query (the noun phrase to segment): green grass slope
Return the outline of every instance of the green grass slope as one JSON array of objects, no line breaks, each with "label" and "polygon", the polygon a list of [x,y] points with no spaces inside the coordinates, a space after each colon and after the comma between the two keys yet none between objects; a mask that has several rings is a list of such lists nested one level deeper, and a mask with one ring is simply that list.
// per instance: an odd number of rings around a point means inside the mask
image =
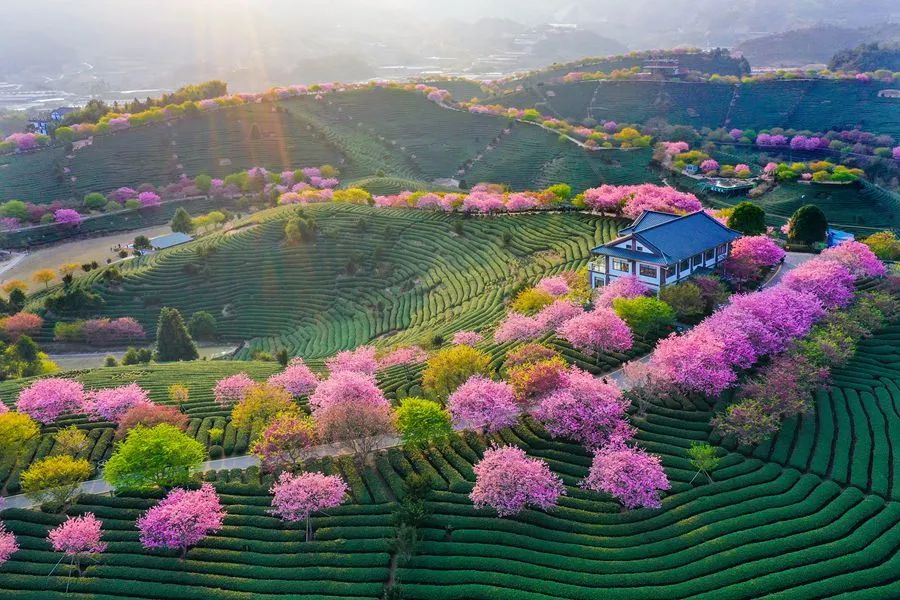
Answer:
[{"label": "green grass slope", "polygon": [[[251,347],[269,350],[284,348],[303,357],[320,357],[391,335],[391,341],[417,341],[426,336],[488,325],[504,315],[503,301],[522,285],[552,271],[584,265],[594,245],[611,238],[622,222],[575,213],[514,215],[491,218],[473,218],[422,211],[341,205],[313,205],[305,210],[318,221],[319,233],[316,241],[294,247],[283,245],[284,220],[293,214],[293,208],[272,209],[253,219],[260,224],[233,234],[214,234],[196,242],[136,260],[124,267],[122,284],[104,284],[97,271],[77,280],[76,285],[88,286],[105,298],[103,315],[136,317],[151,332],[161,306],[175,306],[186,315],[205,309],[218,317],[220,334],[233,341],[249,340]],[[452,231],[455,222],[462,222],[462,236]]]}]

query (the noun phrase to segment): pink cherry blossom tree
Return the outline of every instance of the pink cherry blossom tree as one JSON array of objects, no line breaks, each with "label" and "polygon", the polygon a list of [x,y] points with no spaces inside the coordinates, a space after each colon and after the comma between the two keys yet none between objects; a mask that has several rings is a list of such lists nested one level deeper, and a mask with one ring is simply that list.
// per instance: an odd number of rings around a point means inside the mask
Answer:
[{"label": "pink cherry blossom tree", "polygon": [[545,277],[537,284],[536,288],[553,296],[562,296],[569,293],[570,289],[567,279],[561,275],[556,276]]},{"label": "pink cherry blossom tree", "polygon": [[13,554],[18,551],[19,547],[15,535],[6,529],[4,524],[0,521],[0,565],[8,561]]},{"label": "pink cherry blossom tree", "polygon": [[307,450],[318,441],[318,435],[315,424],[311,418],[289,413],[284,413],[274,417],[269,423],[252,446],[251,452],[258,457],[264,470],[270,472],[281,470],[296,470],[301,468]]},{"label": "pink cherry blossom tree", "polygon": [[66,521],[49,532],[47,538],[55,551],[64,553],[64,558],[68,557],[80,576],[83,572],[82,561],[95,558],[99,554],[106,550],[107,544],[101,540],[101,533],[102,522],[96,518],[93,513],[86,513],[82,516],[68,517]]},{"label": "pink cherry blossom tree", "polygon": [[378,367],[378,362],[376,358],[376,349],[370,346],[361,346],[353,350],[340,352],[326,361],[326,366],[331,373],[335,373],[344,371],[361,373],[370,375],[374,375]]},{"label": "pink cherry blossom tree", "polygon": [[561,388],[543,399],[534,414],[553,437],[561,437],[574,440],[591,449],[602,447],[614,440],[618,443],[633,437],[633,429],[626,423],[626,412],[629,402],[623,398],[621,391],[613,384],[608,384],[586,372],[573,368],[564,376]]},{"label": "pink cherry blossom tree", "polygon": [[277,481],[270,490],[273,495],[271,512],[286,522],[304,522],[306,526],[306,541],[310,540],[312,532],[310,516],[315,513],[339,506],[345,501],[348,493],[348,486],[340,476],[327,475],[317,472],[308,472],[297,475],[285,472],[280,475]]},{"label": "pink cherry blossom tree", "polygon": [[214,387],[213,393],[216,401],[220,406],[225,407],[238,403],[243,400],[249,390],[257,383],[245,373],[241,372],[224,378],[218,381]]},{"label": "pink cherry blossom tree", "polygon": [[452,344],[457,345],[462,345],[473,346],[484,339],[480,333],[473,331],[461,331],[454,334],[452,338]]},{"label": "pink cherry blossom tree", "polygon": [[617,278],[602,288],[595,301],[595,305],[599,307],[611,307],[613,299],[620,298],[624,298],[628,299],[650,294],[650,290],[648,286],[641,282],[634,276]]},{"label": "pink cherry blossom tree", "polygon": [[59,209],[54,212],[54,219],[57,224],[66,227],[76,227],[82,222],[82,218],[79,212],[73,209]]},{"label": "pink cherry blossom tree", "polygon": [[659,508],[661,504],[659,495],[661,491],[670,489],[670,484],[662,467],[659,457],[649,454],[642,450],[620,445],[602,449],[596,452],[588,475],[581,485],[586,489],[609,494],[621,502],[626,509],[632,509],[640,507]]},{"label": "pink cherry blossom tree", "polygon": [[625,352],[633,346],[633,336],[626,323],[610,309],[598,307],[593,312],[586,312],[567,321],[557,331],[558,335],[580,350],[594,355],[598,362],[603,352]]},{"label": "pink cherry blossom tree", "polygon": [[147,392],[135,383],[125,386],[91,391],[87,396],[83,407],[91,420],[102,419],[108,421],[117,422],[130,410],[140,405],[150,405],[151,401]]},{"label": "pink cherry blossom tree", "polygon": [[505,517],[517,514],[527,507],[531,507],[546,511],[556,506],[560,496],[567,493],[560,477],[552,472],[547,464],[541,460],[527,457],[523,450],[514,446],[501,446],[488,449],[481,460],[473,466],[477,481],[469,497],[477,509],[490,507],[497,511],[499,517]]},{"label": "pink cherry blossom tree", "polygon": [[494,340],[501,344],[513,341],[526,341],[535,339],[541,336],[544,332],[543,323],[535,317],[531,317],[518,313],[512,312],[507,317],[494,332]]},{"label": "pink cherry blossom tree", "polygon": [[339,404],[357,404],[377,406],[390,406],[382,391],[378,387],[373,377],[357,371],[337,371],[329,378],[319,383],[309,399],[309,405],[314,416],[318,418],[320,411]]},{"label": "pink cherry blossom tree", "polygon": [[826,309],[843,307],[849,304],[853,295],[855,278],[845,266],[833,260],[818,260],[814,259],[801,264],[796,267],[784,276],[782,282],[787,288],[810,293],[818,299]]},{"label": "pink cherry blossom tree", "polygon": [[785,256],[785,251],[768,236],[761,235],[759,236],[745,236],[733,242],[732,246],[731,257],[738,260],[746,260],[754,266],[758,268],[773,266],[782,260]]},{"label": "pink cherry blossom tree", "polygon": [[885,275],[886,267],[867,245],[851,239],[831,248],[826,249],[818,257],[823,260],[830,260],[838,263],[847,268],[854,277],[879,277]]},{"label": "pink cherry blossom tree", "polygon": [[378,359],[378,368],[382,369],[400,365],[407,366],[424,362],[428,357],[428,353],[422,348],[418,346],[397,347]]},{"label": "pink cherry blossom tree", "polygon": [[519,413],[512,386],[507,383],[493,381],[480,375],[474,375],[456,389],[448,398],[447,405],[452,417],[454,427],[458,429],[474,429],[484,433],[490,433],[515,424]]},{"label": "pink cherry blossom tree", "polygon": [[61,378],[47,378],[36,381],[20,392],[16,404],[17,410],[44,424],[50,424],[64,413],[73,413],[82,410],[85,399],[85,392],[82,384],[73,380]]},{"label": "pink cherry blossom tree", "polygon": [[320,381],[318,376],[304,363],[303,359],[298,357],[293,359],[282,372],[269,377],[267,383],[272,386],[279,387],[284,389],[296,397],[307,395],[313,391]]},{"label": "pink cherry blossom tree", "polygon": [[145,548],[167,548],[180,549],[182,559],[189,548],[195,545],[208,535],[221,529],[225,513],[218,496],[211,484],[205,482],[199,490],[173,489],[166,497],[137,520],[137,526],[140,532],[140,541]]}]

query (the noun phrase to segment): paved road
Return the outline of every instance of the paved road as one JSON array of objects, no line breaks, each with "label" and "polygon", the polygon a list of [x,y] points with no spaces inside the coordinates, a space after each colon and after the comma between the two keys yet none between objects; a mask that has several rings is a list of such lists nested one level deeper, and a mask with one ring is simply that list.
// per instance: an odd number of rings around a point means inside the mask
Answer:
[{"label": "paved road", "polygon": [[[249,467],[259,465],[259,459],[252,454],[207,461],[201,464],[197,471],[201,472],[228,469],[245,469]],[[307,459],[350,454],[352,449],[342,444],[326,444],[311,448],[306,452]],[[93,479],[81,484],[78,493],[85,494],[103,494],[112,492],[112,487],[102,479]],[[34,508],[38,503],[24,494],[6,497],[3,508]],[[400,439],[395,436],[384,436],[376,442],[374,449],[380,450],[400,445]]]}]

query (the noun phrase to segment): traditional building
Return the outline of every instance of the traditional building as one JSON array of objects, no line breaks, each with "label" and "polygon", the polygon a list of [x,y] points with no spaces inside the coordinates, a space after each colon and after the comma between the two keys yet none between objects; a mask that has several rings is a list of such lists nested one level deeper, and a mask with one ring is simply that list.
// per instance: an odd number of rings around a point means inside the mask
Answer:
[{"label": "traditional building", "polygon": [[740,233],[728,228],[703,211],[680,216],[656,211],[646,211],[637,218],[632,225],[619,231],[619,237],[592,250],[598,258],[588,265],[591,287],[603,286],[618,278],[634,276],[640,281],[655,290],[684,280],[699,270],[711,270],[727,258],[732,242],[741,237]]}]

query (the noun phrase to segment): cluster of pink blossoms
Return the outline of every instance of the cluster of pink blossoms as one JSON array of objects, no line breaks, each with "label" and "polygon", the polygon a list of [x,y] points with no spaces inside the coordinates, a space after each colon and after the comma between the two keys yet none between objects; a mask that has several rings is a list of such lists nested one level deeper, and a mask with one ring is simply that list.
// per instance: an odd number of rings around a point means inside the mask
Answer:
[{"label": "cluster of pink blossoms", "polygon": [[509,193],[497,186],[486,184],[480,184],[471,189],[468,194],[454,193],[428,193],[422,194],[406,191],[394,195],[374,196],[373,200],[376,207],[391,208],[414,208],[468,213],[491,214],[507,212],[519,212],[543,208],[558,202],[558,198],[549,192],[517,192]]},{"label": "cluster of pink blossoms", "polygon": [[321,414],[341,405],[362,405],[391,408],[389,403],[371,375],[357,371],[336,371],[329,378],[319,383],[309,398],[309,405],[313,414],[318,420]]},{"label": "cluster of pink blossoms", "polygon": [[773,266],[782,260],[785,256],[785,251],[770,237],[763,235],[756,236],[746,236],[735,240],[732,244],[731,257],[736,260],[745,260],[755,267],[759,268]]},{"label": "cluster of pink blossoms", "polygon": [[621,445],[614,445],[596,452],[588,476],[581,485],[586,489],[607,493],[620,501],[628,509],[643,507],[650,508],[657,508],[661,506],[659,492],[670,489],[670,484],[662,467],[659,457],[647,453],[642,450]]},{"label": "cluster of pink blossoms", "polygon": [[850,239],[832,248],[825,249],[820,255],[820,259],[833,261],[845,266],[854,277],[878,277],[886,275],[886,267],[867,245]]},{"label": "cluster of pink blossoms", "polygon": [[595,301],[595,305],[599,307],[612,307],[612,301],[618,298],[624,298],[629,299],[650,294],[650,288],[646,285],[638,280],[637,276],[631,276],[627,277],[619,277],[602,288]]},{"label": "cluster of pink blossoms", "polygon": [[490,433],[512,425],[516,422],[520,411],[515,399],[513,388],[507,382],[498,382],[479,375],[474,375],[456,389],[447,399],[447,407],[451,415],[454,427],[458,429],[473,429],[486,433]]},{"label": "cluster of pink blossoms", "polygon": [[473,346],[483,340],[483,335],[474,331],[461,331],[454,334],[452,338],[452,343],[455,345],[462,345]]},{"label": "cluster of pink blossoms", "polygon": [[199,490],[194,491],[176,488],[169,492],[167,496],[138,519],[136,524],[140,532],[140,541],[145,548],[176,548],[182,550],[182,554],[190,547],[195,545],[209,534],[222,528],[225,513],[218,496],[211,484],[205,482]]},{"label": "cluster of pink blossoms", "polygon": [[213,390],[215,399],[218,404],[223,407],[240,402],[251,388],[257,383],[245,373],[241,372],[224,378],[217,382]]},{"label": "cluster of pink blossoms", "polygon": [[561,437],[574,440],[591,449],[596,449],[613,443],[620,444],[634,436],[634,429],[626,422],[626,411],[630,402],[623,398],[621,391],[613,384],[606,383],[586,372],[573,367],[563,376],[562,385],[554,392],[542,399],[534,415],[553,437]]},{"label": "cluster of pink blossoms", "polygon": [[553,296],[562,296],[568,294],[570,290],[568,278],[562,275],[556,275],[558,276],[544,277],[535,287],[539,290],[545,292]]},{"label": "cluster of pink blossoms", "polygon": [[633,335],[627,324],[614,312],[610,308],[598,307],[591,311],[580,314],[568,320],[557,329],[557,334],[581,351],[597,354],[610,351],[617,352],[625,352],[633,346]]},{"label": "cluster of pink blossoms", "polygon": [[108,545],[101,540],[101,533],[102,522],[96,518],[93,513],[87,513],[81,516],[70,517],[63,523],[49,532],[48,538],[54,550],[72,556],[103,553]]},{"label": "cluster of pink blossoms", "polygon": [[319,383],[319,377],[306,365],[302,359],[298,357],[291,360],[287,367],[280,373],[270,376],[266,383],[273,386],[283,388],[295,397],[306,395],[312,392]]},{"label": "cluster of pink blossoms", "polygon": [[699,211],[703,208],[699,200],[694,195],[681,192],[666,186],[658,186],[650,184],[620,186],[606,185],[584,191],[584,201],[586,206],[595,210],[623,215],[633,219],[638,217],[642,213],[649,210],[681,214]]},{"label": "cluster of pink blossoms", "polygon": [[469,497],[477,508],[491,507],[502,517],[514,515],[529,507],[545,510],[555,507],[560,496],[565,494],[565,488],[560,477],[552,472],[545,461],[527,457],[523,450],[514,446],[502,446],[488,449],[481,460],[473,466],[477,481]]},{"label": "cluster of pink blossoms", "polygon": [[570,320],[582,314],[583,310],[581,306],[569,300],[556,300],[533,316],[528,316],[513,312],[509,314],[494,333],[494,339],[499,343],[506,343],[512,341],[526,341],[535,339],[541,336],[554,331]]},{"label": "cluster of pink blossoms", "polygon": [[116,422],[133,408],[142,405],[147,406],[152,404],[147,392],[134,382],[130,385],[91,391],[87,396],[83,407],[92,421],[102,419],[107,421]]},{"label": "cluster of pink blossoms", "polygon": [[38,380],[20,392],[16,404],[17,411],[28,415],[43,424],[50,424],[63,414],[77,412],[82,409],[85,399],[85,392],[82,384],[69,379],[59,378],[46,378]]},{"label": "cluster of pink blossoms", "polygon": [[409,365],[421,363],[427,360],[428,354],[424,349],[418,346],[403,346],[392,350],[378,359],[378,368],[382,369],[400,365]]},{"label": "cluster of pink blossoms", "polygon": [[341,351],[332,357],[326,360],[326,366],[331,373],[346,371],[361,373],[369,375],[374,375],[378,368],[378,362],[375,348],[371,346],[360,346],[352,350]]}]

